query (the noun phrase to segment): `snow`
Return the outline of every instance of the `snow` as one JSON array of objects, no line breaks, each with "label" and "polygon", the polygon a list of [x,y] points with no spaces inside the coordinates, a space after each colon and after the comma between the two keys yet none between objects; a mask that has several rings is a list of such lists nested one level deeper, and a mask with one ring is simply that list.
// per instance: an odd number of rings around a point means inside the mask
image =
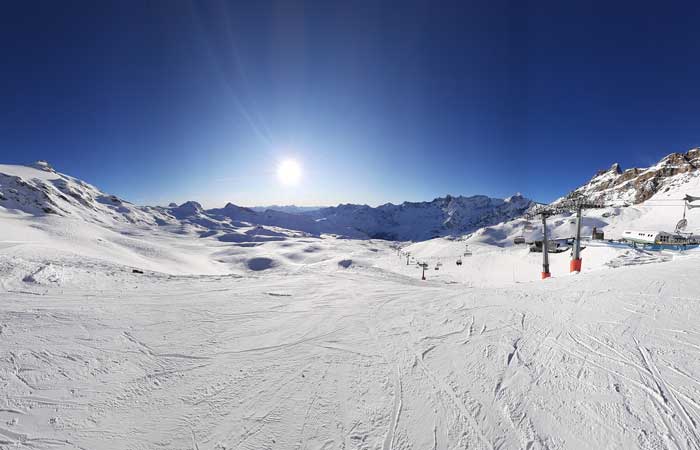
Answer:
[{"label": "snow", "polygon": [[[0,401],[0,445],[45,448],[343,448],[697,448],[699,349],[700,281],[690,275],[700,262],[696,252],[668,259],[666,263],[622,265],[614,270],[597,263],[576,277],[562,273],[567,258],[552,257],[555,278],[542,282],[516,282],[494,274],[512,262],[537,272],[538,267],[517,249],[474,248],[474,256],[458,269],[445,258],[439,276],[431,270],[425,283],[387,242],[294,238],[237,249],[249,272],[224,275],[133,274],[125,267],[82,256],[31,254],[27,243],[4,243],[0,266],[5,288],[0,305],[0,376],[4,394]],[[583,259],[617,259],[632,250],[585,249]],[[413,251],[445,255],[453,240],[412,245]]]},{"label": "snow", "polygon": [[58,179],[61,177],[54,172],[50,172],[37,169],[33,167],[13,165],[8,165],[0,164],[0,173],[6,174],[10,174],[27,179],[35,179],[47,181]]},{"label": "snow", "polygon": [[[585,242],[582,273],[569,274],[569,252],[549,255],[553,278],[540,281],[541,257],[512,241],[525,232],[529,240],[542,233],[537,222],[526,232],[523,218],[507,221],[459,238],[440,238],[411,243],[342,238],[209,214],[193,203],[161,209],[97,202],[107,194],[61,174],[12,168],[23,181],[50,182],[64,180],[72,190],[80,187],[85,204],[65,201],[49,189],[49,199],[66,213],[42,214],[18,197],[16,208],[0,208],[0,449],[31,447],[41,449],[455,449],[597,449],[601,448],[700,449],[700,279],[694,275],[700,262],[700,251],[652,252],[604,242]],[[586,211],[584,235],[595,225],[613,237],[626,228],[672,229],[683,208],[654,206],[700,191],[700,181],[692,177],[641,205]],[[570,215],[550,218],[550,235],[564,239],[573,233]],[[407,262],[400,250],[429,265],[424,282],[418,265]],[[699,211],[689,210],[690,229],[700,225]],[[250,214],[243,208],[229,207],[227,214]],[[250,217],[287,218],[275,212]],[[473,256],[463,256],[467,244]]]}]

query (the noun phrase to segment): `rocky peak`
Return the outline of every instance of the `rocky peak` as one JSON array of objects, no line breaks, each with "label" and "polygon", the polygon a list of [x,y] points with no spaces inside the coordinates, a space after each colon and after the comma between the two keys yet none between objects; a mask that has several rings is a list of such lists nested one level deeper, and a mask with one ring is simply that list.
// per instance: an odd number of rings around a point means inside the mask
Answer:
[{"label": "rocky peak", "polygon": [[700,147],[699,147],[689,150],[685,155],[686,159],[692,164],[698,167],[700,167]]},{"label": "rocky peak", "polygon": [[594,200],[600,200],[616,203],[639,203],[644,202],[679,177],[688,174],[698,171],[700,167],[700,148],[694,148],[685,153],[671,153],[660,160],[654,165],[647,168],[633,168],[622,171],[619,164],[615,163],[609,169],[598,171],[589,182],[573,191],[573,193],[583,195]]},{"label": "rocky peak", "polygon": [[614,163],[610,168],[606,169],[602,169],[597,172],[595,176],[598,177],[602,175],[609,174],[621,174],[622,172],[621,167],[618,163]]},{"label": "rocky peak", "polygon": [[677,153],[671,153],[659,161],[659,165],[672,166],[684,166],[689,164],[685,154]]}]

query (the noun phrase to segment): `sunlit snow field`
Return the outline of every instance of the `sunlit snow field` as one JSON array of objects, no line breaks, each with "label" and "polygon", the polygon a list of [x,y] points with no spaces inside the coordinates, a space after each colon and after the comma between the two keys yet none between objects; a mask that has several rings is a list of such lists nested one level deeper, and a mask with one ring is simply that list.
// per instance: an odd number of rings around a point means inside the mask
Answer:
[{"label": "sunlit snow field", "polygon": [[[553,279],[540,280],[542,255],[512,244],[517,235],[536,240],[542,229],[519,218],[454,239],[440,238],[416,243],[344,239],[241,224],[231,239],[213,239],[194,227],[119,222],[108,217],[112,209],[93,204],[66,217],[0,211],[0,448],[75,449],[624,449],[700,449],[700,293],[700,251],[652,252],[598,241],[584,243],[582,273],[569,274],[569,252],[549,255]],[[604,225],[607,237],[618,238],[625,228],[653,229],[673,223],[678,211],[638,206],[586,212],[583,235]],[[571,217],[559,216],[550,219],[550,235],[555,238],[572,236]],[[152,212],[116,205],[137,219]],[[697,227],[700,212],[691,209],[688,220]],[[416,261],[429,263],[425,282]],[[93,188],[75,183],[92,196],[105,197]]]},{"label": "sunlit snow field", "polygon": [[[472,243],[473,255],[460,267],[455,264],[465,242],[440,239],[403,247],[431,265],[423,282],[419,270],[397,254],[396,245],[385,241],[300,238],[251,245],[201,244],[201,240],[158,235],[120,237],[90,234],[90,226],[77,233],[53,223],[21,239],[13,235],[2,243],[0,321],[0,446],[5,448],[168,449],[366,448],[370,449],[539,448],[698,448],[700,409],[700,280],[694,277],[700,258],[694,251],[678,256],[589,245],[583,252],[584,273],[568,275],[568,253],[552,255],[553,279],[538,281],[541,255],[519,248]],[[8,230],[24,219],[4,217]],[[131,267],[145,268],[145,274],[132,273]],[[438,257],[443,264],[439,272],[433,269]]]}]

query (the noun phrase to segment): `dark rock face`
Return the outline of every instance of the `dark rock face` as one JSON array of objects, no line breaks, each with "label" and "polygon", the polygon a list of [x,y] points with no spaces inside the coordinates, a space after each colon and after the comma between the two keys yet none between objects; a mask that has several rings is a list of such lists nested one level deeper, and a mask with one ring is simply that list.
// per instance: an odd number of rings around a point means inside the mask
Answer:
[{"label": "dark rock face", "polygon": [[593,200],[637,204],[645,201],[667,186],[670,179],[682,174],[686,174],[700,170],[700,148],[694,148],[685,153],[672,153],[663,158],[656,164],[648,168],[632,168],[622,171],[618,163],[614,164],[608,169],[599,171],[589,182],[573,191],[572,193],[584,195]]}]

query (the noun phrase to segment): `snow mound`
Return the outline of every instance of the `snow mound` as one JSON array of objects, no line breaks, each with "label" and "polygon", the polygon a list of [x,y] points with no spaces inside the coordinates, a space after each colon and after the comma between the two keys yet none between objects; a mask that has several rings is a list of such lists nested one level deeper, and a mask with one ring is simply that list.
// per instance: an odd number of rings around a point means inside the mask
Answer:
[{"label": "snow mound", "polygon": [[59,268],[50,263],[49,264],[41,266],[37,269],[23,278],[22,281],[26,283],[39,284],[52,284],[56,285],[60,284],[64,277],[62,268]]},{"label": "snow mound", "polygon": [[262,271],[266,270],[271,269],[278,266],[280,264],[275,260],[268,257],[255,257],[247,260],[246,265],[250,270],[255,271]]},{"label": "snow mound", "polygon": [[338,266],[345,269],[350,268],[353,264],[353,260],[351,259],[343,259],[339,261],[338,262]]}]

